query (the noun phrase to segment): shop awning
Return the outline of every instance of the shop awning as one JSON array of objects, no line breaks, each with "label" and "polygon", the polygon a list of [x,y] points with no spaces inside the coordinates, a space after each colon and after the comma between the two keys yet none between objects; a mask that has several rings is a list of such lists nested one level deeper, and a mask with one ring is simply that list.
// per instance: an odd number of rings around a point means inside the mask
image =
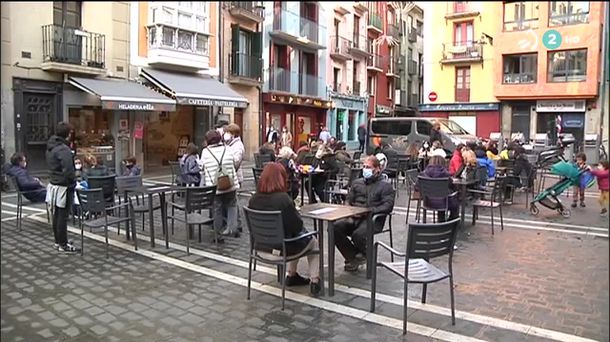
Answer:
[{"label": "shop awning", "polygon": [[233,90],[228,86],[209,76],[196,74],[189,74],[174,72],[169,72],[151,69],[142,69],[140,75],[167,94],[176,98],[178,104],[192,105],[197,106],[208,106],[231,107],[244,108],[248,106],[248,100],[244,97]]},{"label": "shop awning", "polygon": [[175,111],[176,107],[176,101],[165,96],[150,89],[145,86],[135,82],[123,80],[97,79],[74,77],[70,77],[68,82],[77,88],[100,98],[103,109],[124,110],[149,111]]}]

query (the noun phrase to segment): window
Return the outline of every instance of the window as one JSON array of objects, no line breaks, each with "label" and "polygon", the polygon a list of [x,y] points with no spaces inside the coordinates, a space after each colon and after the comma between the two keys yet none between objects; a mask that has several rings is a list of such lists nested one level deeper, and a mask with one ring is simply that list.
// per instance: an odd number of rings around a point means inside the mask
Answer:
[{"label": "window", "polygon": [[418,134],[429,135],[432,129],[432,125],[430,122],[423,120],[418,120],[416,129]]},{"label": "window", "polygon": [[569,82],[586,81],[587,53],[587,49],[581,49],[579,50],[574,50],[551,52],[548,53],[548,82]]},{"label": "window", "polygon": [[417,35],[421,37],[423,37],[423,22],[418,20],[417,19],[416,25]]},{"label": "window", "polygon": [[393,99],[394,93],[394,81],[390,79],[390,80],[387,81],[387,91],[388,89],[387,98],[389,99]]},{"label": "window", "polygon": [[468,22],[462,22],[454,24],[454,46],[471,46],[473,41],[474,34],[473,29],[473,25],[472,20]]},{"label": "window", "polygon": [[336,93],[337,92],[340,90],[339,87],[339,82],[338,84],[340,69],[338,68],[333,68],[333,89]]},{"label": "window", "polygon": [[589,6],[589,1],[551,1],[549,9],[549,26],[557,26],[573,24],[586,23],[588,22]]},{"label": "window", "polygon": [[539,7],[538,2],[520,1],[508,1],[504,3],[504,31],[515,31],[538,28],[538,9]]},{"label": "window", "polygon": [[376,95],[375,86],[375,81],[374,77],[370,76],[368,76],[367,81],[367,88],[369,95],[374,96]]},{"label": "window", "polygon": [[72,28],[79,28],[81,25],[81,2],[69,1],[54,1],[53,4],[53,23],[56,25]]},{"label": "window", "polygon": [[197,52],[204,55],[208,55],[209,54],[208,47],[208,36],[201,34],[197,34],[196,44],[196,48]]},{"label": "window", "polygon": [[174,41],[175,41],[174,37],[176,29],[169,27],[163,27],[162,31],[163,35],[162,40],[163,45],[171,47],[175,46],[174,45]]},{"label": "window", "polygon": [[373,120],[371,126],[372,134],[391,135],[406,135],[411,134],[412,120]]},{"label": "window", "polygon": [[503,83],[508,84],[531,83],[536,83],[537,79],[536,75],[537,71],[537,53],[532,54],[514,55],[505,55],[503,62]]}]

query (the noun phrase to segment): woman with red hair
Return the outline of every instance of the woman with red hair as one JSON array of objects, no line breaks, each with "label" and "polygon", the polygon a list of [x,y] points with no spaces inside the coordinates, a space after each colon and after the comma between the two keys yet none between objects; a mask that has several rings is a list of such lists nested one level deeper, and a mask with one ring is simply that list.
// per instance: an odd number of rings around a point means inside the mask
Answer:
[{"label": "woman with red hair", "polygon": [[[282,215],[284,235],[286,239],[293,238],[307,233],[302,220],[295,206],[293,201],[287,193],[287,188],[288,178],[285,169],[281,163],[269,163],[264,168],[258,183],[257,191],[251,198],[249,202],[248,207],[255,210],[270,211],[281,211]],[[293,286],[310,284],[310,290],[312,295],[316,295],[320,292],[319,263],[319,254],[307,255],[307,258],[309,267],[310,279],[303,278],[297,272],[298,259],[287,263],[287,269],[286,286]],[[309,251],[318,249],[318,243],[315,237],[310,236],[290,243],[286,243],[286,251],[289,256],[295,256],[302,255]],[[271,254],[272,248],[269,248],[269,254],[265,253],[265,258],[279,258],[279,256]]]}]

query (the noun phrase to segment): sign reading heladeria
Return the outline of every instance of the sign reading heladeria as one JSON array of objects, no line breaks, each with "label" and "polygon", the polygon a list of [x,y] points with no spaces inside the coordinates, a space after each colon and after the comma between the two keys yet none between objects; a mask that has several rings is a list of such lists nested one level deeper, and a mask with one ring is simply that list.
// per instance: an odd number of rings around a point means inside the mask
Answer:
[{"label": "sign reading heladeria", "polygon": [[111,101],[102,101],[102,106],[104,109],[119,110],[144,111],[175,111],[176,107],[174,103],[155,103],[133,102]]}]

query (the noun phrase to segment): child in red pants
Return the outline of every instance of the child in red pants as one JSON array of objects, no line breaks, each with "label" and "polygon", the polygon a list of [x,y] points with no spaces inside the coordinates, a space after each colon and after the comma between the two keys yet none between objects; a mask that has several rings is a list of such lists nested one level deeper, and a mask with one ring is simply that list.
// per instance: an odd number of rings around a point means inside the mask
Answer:
[{"label": "child in red pants", "polygon": [[597,169],[593,169],[589,167],[591,172],[597,179],[597,181],[600,192],[599,202],[601,206],[601,210],[600,215],[605,216],[607,215],[609,203],[610,177],[610,163],[607,161],[600,161]]}]

